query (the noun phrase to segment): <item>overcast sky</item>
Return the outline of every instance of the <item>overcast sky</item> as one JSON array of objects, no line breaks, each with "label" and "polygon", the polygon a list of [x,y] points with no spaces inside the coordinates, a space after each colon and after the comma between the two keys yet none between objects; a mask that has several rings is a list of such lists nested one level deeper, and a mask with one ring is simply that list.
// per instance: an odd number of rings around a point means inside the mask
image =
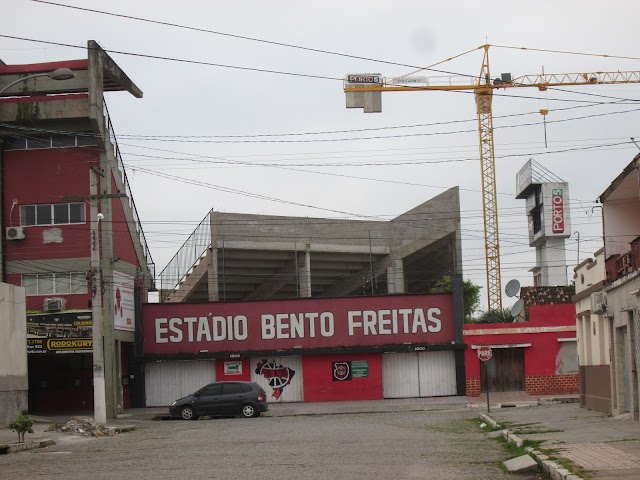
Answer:
[{"label": "overcast sky", "polygon": [[[533,2],[424,1],[266,1],[62,0],[58,3],[193,27],[187,29],[82,11],[26,0],[2,0],[2,35],[83,46],[90,38],[109,50],[244,68],[240,69],[111,53],[114,59],[145,94],[141,100],[121,91],[105,95],[132,187],[134,198],[158,274],[210,209],[228,212],[319,217],[391,219],[453,186],[461,187],[464,277],[485,286],[484,239],[478,137],[473,93],[433,92],[383,93],[383,113],[371,114],[346,109],[341,77],[350,72],[378,72],[390,78],[427,66],[454,74],[477,76],[482,63],[481,45],[489,42],[492,78],[505,71],[513,75],[628,70],[640,70],[637,31],[640,1],[540,0]],[[630,85],[556,88],[543,92],[530,88],[495,92],[493,110],[503,285],[512,277],[529,286],[536,255],[529,245],[523,200],[515,200],[515,174],[530,157],[570,184],[573,231],[580,234],[579,254],[576,234],[566,242],[569,271],[601,246],[601,212],[592,203],[639,151],[629,138],[639,136],[640,85]],[[0,58],[9,65],[86,58],[86,50],[0,37]],[[268,41],[342,54],[338,55],[276,45]],[[547,109],[547,148],[540,109]],[[446,74],[425,70],[418,75],[441,76]]]}]

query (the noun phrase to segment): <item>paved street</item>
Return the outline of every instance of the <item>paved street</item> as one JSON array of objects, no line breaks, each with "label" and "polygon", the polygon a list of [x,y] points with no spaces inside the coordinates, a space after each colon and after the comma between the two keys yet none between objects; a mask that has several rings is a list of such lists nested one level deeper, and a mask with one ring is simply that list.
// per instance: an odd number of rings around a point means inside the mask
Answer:
[{"label": "paved street", "polygon": [[[0,469],[3,478],[126,479],[230,479],[234,478],[291,480],[310,479],[479,479],[501,479],[514,478],[501,470],[499,463],[508,457],[500,444],[485,437],[471,419],[477,418],[477,412],[460,405],[441,405],[429,411],[392,412],[281,416],[273,416],[254,419],[205,419],[189,422],[178,420],[153,421],[132,419],[136,431],[111,437],[91,439],[66,435],[57,437],[55,446],[0,457]],[[537,475],[517,477],[521,480],[538,479]]]}]

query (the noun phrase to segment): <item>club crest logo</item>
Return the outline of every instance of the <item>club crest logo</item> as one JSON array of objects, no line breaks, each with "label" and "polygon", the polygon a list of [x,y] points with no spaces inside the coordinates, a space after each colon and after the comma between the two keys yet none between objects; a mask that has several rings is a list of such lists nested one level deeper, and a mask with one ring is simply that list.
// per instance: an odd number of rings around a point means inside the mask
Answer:
[{"label": "club crest logo", "polygon": [[350,378],[350,366],[348,362],[333,362],[333,375],[335,380],[342,381],[346,380]]},{"label": "club crest logo", "polygon": [[278,363],[274,360],[269,361],[265,359],[258,363],[255,370],[256,374],[261,375],[266,379],[273,390],[272,396],[277,399],[281,397],[283,389],[290,384],[292,379],[295,374],[295,371]]}]

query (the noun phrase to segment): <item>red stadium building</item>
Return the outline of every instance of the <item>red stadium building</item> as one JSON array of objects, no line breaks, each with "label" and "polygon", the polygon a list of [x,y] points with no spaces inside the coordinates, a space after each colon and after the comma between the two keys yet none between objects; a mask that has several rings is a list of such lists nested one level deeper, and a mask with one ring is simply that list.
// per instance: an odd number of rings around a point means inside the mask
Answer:
[{"label": "red stadium building", "polygon": [[387,398],[449,396],[464,394],[464,379],[461,350],[465,345],[456,342],[452,295],[390,295],[373,297],[285,300],[232,303],[179,304],[145,304],[143,326],[147,406],[164,406],[212,381],[237,379],[256,381],[271,395],[270,402],[370,400]]}]

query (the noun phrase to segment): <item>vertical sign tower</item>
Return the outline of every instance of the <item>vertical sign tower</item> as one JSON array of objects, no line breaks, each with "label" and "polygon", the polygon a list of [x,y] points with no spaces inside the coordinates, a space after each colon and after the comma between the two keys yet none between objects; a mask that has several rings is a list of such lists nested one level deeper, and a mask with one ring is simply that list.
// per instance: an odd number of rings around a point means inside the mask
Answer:
[{"label": "vertical sign tower", "polygon": [[571,236],[570,213],[570,201],[568,183],[560,179],[531,158],[518,173],[516,177],[516,198],[526,200],[526,211],[528,219],[529,245],[536,248],[536,266],[532,270],[535,286],[567,286],[565,239]]}]

